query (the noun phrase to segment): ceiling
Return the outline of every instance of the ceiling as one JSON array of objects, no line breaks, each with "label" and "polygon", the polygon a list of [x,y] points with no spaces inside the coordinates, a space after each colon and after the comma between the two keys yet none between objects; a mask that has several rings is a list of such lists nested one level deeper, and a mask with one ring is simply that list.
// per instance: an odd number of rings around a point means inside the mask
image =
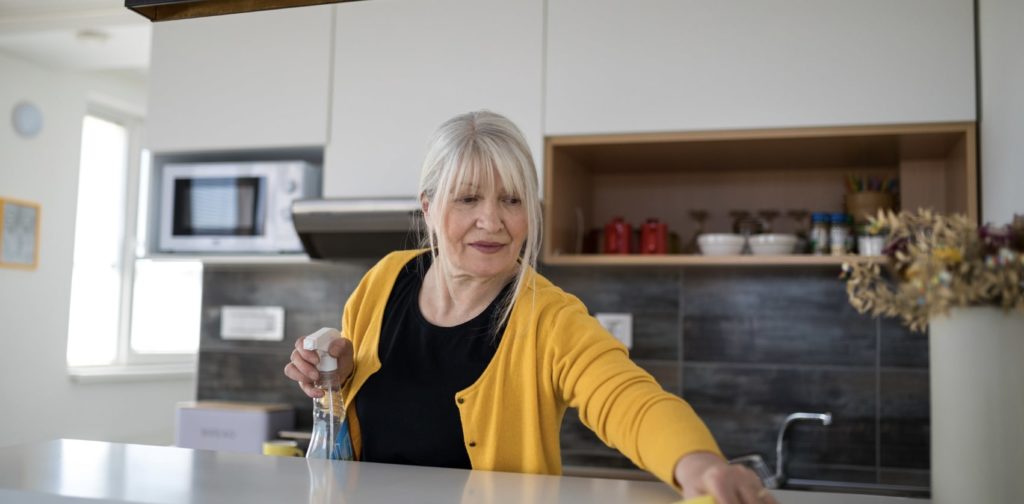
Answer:
[{"label": "ceiling", "polygon": [[124,7],[123,0],[0,0],[0,51],[47,66],[82,71],[102,71],[113,70],[145,73],[149,63],[151,25],[148,20]]}]

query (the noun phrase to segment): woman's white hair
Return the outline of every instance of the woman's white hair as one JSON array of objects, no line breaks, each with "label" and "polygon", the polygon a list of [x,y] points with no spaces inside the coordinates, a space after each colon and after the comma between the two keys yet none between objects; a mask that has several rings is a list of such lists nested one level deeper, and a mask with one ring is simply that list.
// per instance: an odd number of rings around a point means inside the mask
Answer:
[{"label": "woman's white hair", "polygon": [[[520,254],[513,286],[508,296],[500,301],[494,326],[496,332],[506,323],[511,313],[514,301],[523,289],[531,270],[535,269],[540,246],[541,210],[536,169],[529,147],[520,130],[507,117],[485,110],[458,115],[444,122],[436,131],[431,141],[422,169],[420,181],[420,195],[429,202],[431,213],[438,217],[437,226],[441,223],[457,189],[468,183],[485,187],[500,187],[510,195],[520,199],[528,219],[527,234]],[[445,277],[450,278],[446,257],[448,244],[437,238],[437,233],[428,226],[421,238],[423,247],[429,247],[433,254],[434,264],[441,267]]]}]

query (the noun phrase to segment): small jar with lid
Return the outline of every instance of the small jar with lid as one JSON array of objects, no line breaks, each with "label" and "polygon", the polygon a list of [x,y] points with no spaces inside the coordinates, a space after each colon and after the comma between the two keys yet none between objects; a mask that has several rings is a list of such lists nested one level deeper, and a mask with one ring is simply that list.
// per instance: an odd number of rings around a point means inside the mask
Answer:
[{"label": "small jar with lid", "polygon": [[812,214],[812,226],[810,234],[811,252],[815,255],[826,255],[830,252],[829,245],[829,224],[830,218],[829,214],[822,212],[816,212]]},{"label": "small jar with lid", "polygon": [[831,255],[836,256],[844,255],[848,253],[848,245],[851,235],[850,226],[847,214],[843,213],[833,213],[830,217],[830,227],[829,238]]}]

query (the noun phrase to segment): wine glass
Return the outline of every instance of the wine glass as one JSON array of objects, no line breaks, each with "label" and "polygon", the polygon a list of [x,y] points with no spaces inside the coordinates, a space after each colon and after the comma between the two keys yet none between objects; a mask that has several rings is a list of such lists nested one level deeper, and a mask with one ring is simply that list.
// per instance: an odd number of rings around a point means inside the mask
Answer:
[{"label": "wine glass", "polygon": [[766,209],[761,209],[757,213],[763,224],[763,233],[772,233],[774,228],[773,223],[774,219],[780,215],[780,212],[776,210]]},{"label": "wine glass", "polygon": [[751,251],[748,238],[752,235],[761,233],[763,230],[763,225],[761,221],[751,215],[750,211],[744,210],[733,210],[728,213],[733,219],[733,231],[737,234],[742,235],[744,239],[744,244],[741,253],[750,255]]}]

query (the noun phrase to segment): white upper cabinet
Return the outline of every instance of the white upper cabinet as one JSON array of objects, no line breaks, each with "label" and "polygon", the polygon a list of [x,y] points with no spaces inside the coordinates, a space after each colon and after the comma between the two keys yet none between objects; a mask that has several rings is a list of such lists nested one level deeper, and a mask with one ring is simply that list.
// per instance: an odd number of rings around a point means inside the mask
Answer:
[{"label": "white upper cabinet", "polygon": [[975,120],[973,9],[971,0],[748,0],[723,2],[712,0],[548,0],[547,33],[545,134],[641,132],[956,121]]},{"label": "white upper cabinet", "polygon": [[524,133],[539,169],[543,143],[542,128],[543,0],[378,0],[337,4],[333,88],[329,142],[325,152],[324,197],[416,196],[419,175],[430,137],[439,124],[457,114],[485,108],[509,117]]},{"label": "white upper cabinet", "polygon": [[153,152],[168,152],[314,146],[326,144],[330,69],[331,30],[333,6],[316,6],[154,23],[153,32],[147,146]]}]

